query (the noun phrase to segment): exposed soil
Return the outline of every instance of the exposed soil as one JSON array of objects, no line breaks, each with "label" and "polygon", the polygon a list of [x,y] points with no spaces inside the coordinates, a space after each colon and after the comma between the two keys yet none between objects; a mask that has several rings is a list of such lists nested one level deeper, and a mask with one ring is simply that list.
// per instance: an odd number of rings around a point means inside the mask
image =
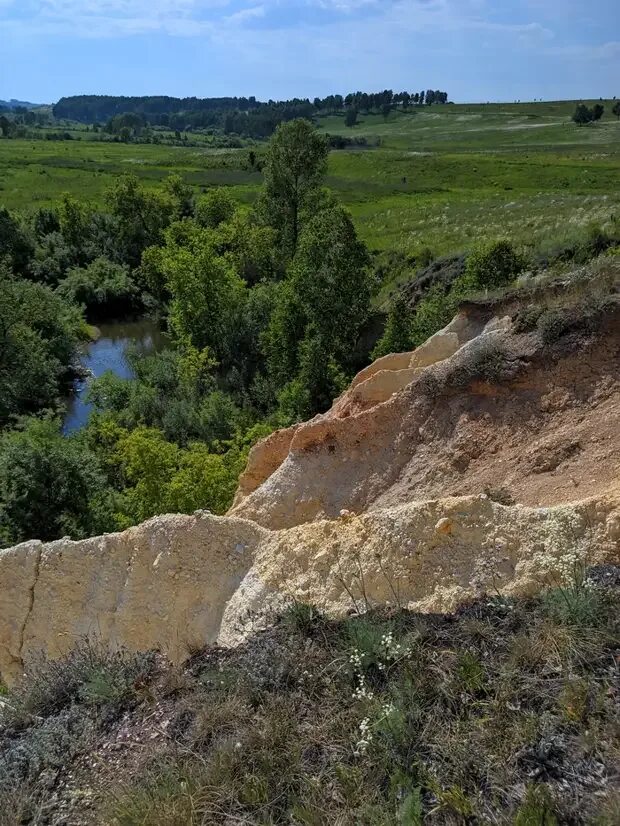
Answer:
[{"label": "exposed soil", "polygon": [[545,506],[601,495],[620,484],[620,334],[616,331],[604,338],[586,341],[563,359],[534,362],[516,381],[497,385],[476,382],[465,394],[454,394],[444,404],[436,405],[420,430],[421,441],[398,479],[374,505],[382,506],[407,500],[482,493],[488,488],[505,488],[517,503],[534,506]]}]

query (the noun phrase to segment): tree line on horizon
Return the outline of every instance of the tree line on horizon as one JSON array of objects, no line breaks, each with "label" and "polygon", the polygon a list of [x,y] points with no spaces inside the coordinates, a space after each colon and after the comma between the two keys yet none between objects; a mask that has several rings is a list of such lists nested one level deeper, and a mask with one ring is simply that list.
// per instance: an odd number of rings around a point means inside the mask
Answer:
[{"label": "tree line on horizon", "polygon": [[141,129],[156,126],[178,130],[217,128],[228,134],[241,134],[256,138],[269,137],[280,123],[303,117],[311,119],[316,114],[331,114],[352,107],[361,112],[381,111],[386,107],[400,106],[405,109],[412,105],[429,105],[433,103],[448,103],[448,93],[438,90],[428,90],[414,93],[404,92],[395,93],[388,89],[377,93],[356,92],[343,96],[339,94],[313,99],[301,98],[279,101],[258,101],[255,97],[179,98],[159,96],[128,97],[124,96],[88,95],[63,97],[53,107],[53,117],[90,124],[100,124],[112,130],[129,115],[133,120],[132,129]]}]

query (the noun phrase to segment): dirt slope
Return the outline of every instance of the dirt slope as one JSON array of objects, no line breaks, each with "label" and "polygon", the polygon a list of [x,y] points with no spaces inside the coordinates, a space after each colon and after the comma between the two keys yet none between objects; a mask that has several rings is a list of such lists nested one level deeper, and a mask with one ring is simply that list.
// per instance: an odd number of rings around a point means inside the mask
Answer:
[{"label": "dirt slope", "polygon": [[[535,332],[515,333],[511,317],[476,318],[474,313],[464,314],[426,344],[425,363],[438,356],[436,363],[419,367],[420,351],[386,358],[375,372],[365,372],[327,414],[272,438],[277,450],[271,451],[271,439],[254,449],[232,513],[271,528],[285,528],[317,518],[334,518],[343,508],[358,513],[425,499],[486,493],[506,504],[548,506],[602,495],[617,489],[620,477],[620,306],[612,302],[595,336],[575,331],[548,345]],[[288,453],[283,450],[284,436],[289,441]]]}]

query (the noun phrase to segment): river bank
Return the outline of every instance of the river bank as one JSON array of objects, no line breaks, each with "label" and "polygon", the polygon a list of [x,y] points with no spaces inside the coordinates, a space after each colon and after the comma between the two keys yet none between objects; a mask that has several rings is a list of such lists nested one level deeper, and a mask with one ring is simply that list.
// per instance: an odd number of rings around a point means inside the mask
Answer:
[{"label": "river bank", "polygon": [[158,351],[165,346],[167,338],[155,320],[148,318],[141,318],[135,320],[109,321],[92,328],[92,339],[85,344],[79,361],[80,371],[84,377],[75,380],[73,393],[67,402],[66,412],[63,423],[63,432],[67,435],[84,428],[93,407],[87,400],[88,387],[93,378],[97,378],[110,371],[121,378],[130,379],[134,377],[134,372],[127,355],[131,349],[136,348],[142,357]]}]

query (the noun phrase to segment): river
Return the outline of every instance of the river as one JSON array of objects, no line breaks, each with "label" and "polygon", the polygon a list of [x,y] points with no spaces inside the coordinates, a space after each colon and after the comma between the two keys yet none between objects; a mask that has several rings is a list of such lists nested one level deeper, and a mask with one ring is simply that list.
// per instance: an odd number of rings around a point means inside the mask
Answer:
[{"label": "river", "polygon": [[[144,318],[134,321],[117,321],[100,324],[98,328],[100,334],[97,340],[87,344],[79,363],[94,377],[98,377],[109,371],[122,378],[133,378],[133,372],[126,356],[129,346],[136,345],[146,354],[158,351],[164,346],[166,338],[154,320]],[[63,433],[68,434],[81,429],[87,422],[92,406],[86,402],[86,394],[90,378],[76,381],[74,395],[69,399],[63,425]]]}]

